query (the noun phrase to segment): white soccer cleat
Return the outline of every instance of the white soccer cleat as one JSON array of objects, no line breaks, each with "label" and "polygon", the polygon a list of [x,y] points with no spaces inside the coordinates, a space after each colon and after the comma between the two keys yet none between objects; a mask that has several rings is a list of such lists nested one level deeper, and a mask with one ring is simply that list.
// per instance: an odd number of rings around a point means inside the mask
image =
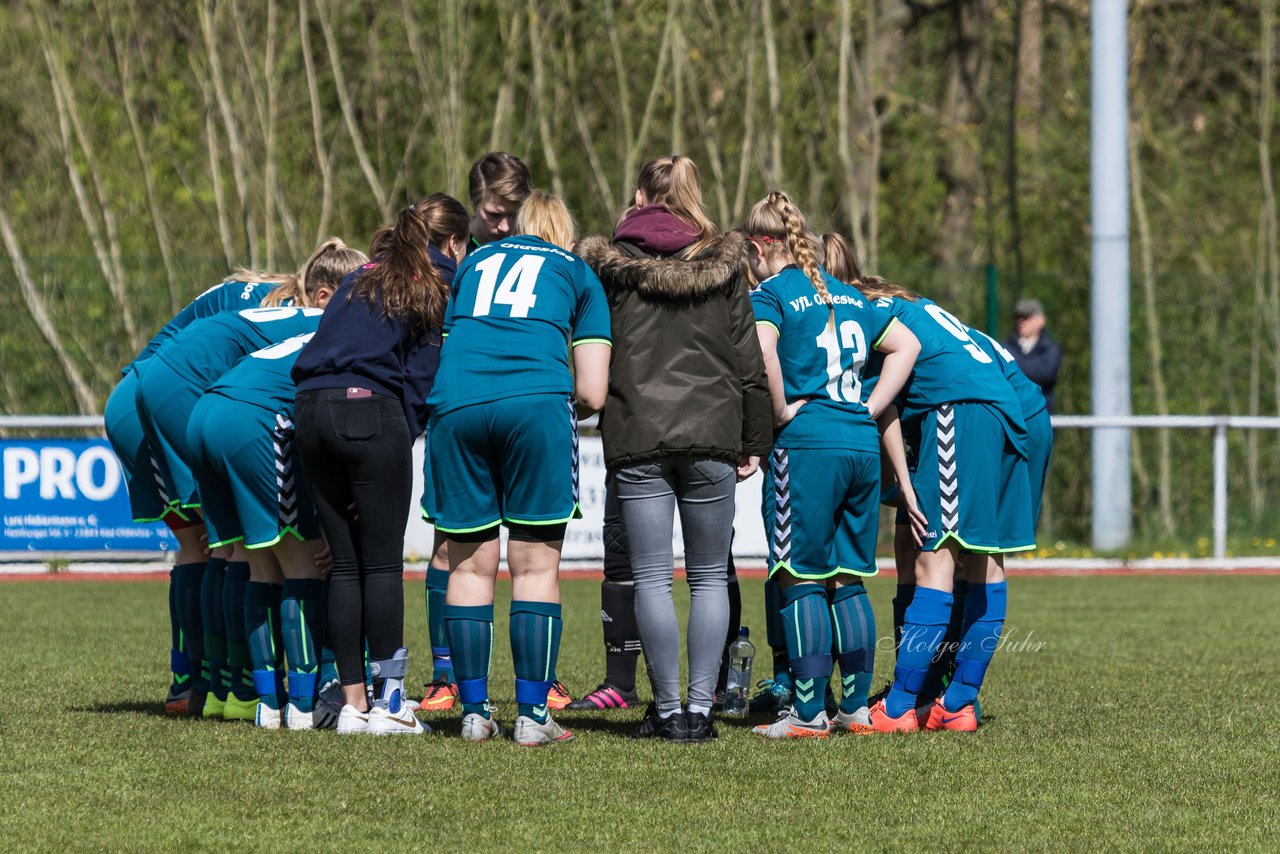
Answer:
[{"label": "white soccer cleat", "polygon": [[271,730],[276,730],[281,728],[282,722],[282,715],[281,710],[271,708],[264,703],[259,701],[256,708],[255,717],[255,725],[260,728]]},{"label": "white soccer cleat", "polygon": [[397,712],[393,713],[381,706],[374,706],[368,714],[367,732],[378,735],[413,735],[422,734],[430,731],[405,705]]},{"label": "white soccer cleat", "polygon": [[370,713],[360,711],[350,704],[344,704],[339,714],[336,730],[339,734],[360,734],[368,731]]},{"label": "white soccer cleat", "polygon": [[820,711],[811,722],[799,718],[792,709],[789,714],[782,716],[772,724],[755,726],[752,731],[755,734],[773,740],[814,738],[825,739],[829,737],[830,725],[825,711]]},{"label": "white soccer cleat", "polygon": [[294,703],[289,703],[285,709],[284,718],[285,727],[290,730],[306,730],[315,728],[314,712],[302,712]]},{"label": "white soccer cleat", "polygon": [[480,742],[496,738],[502,734],[502,727],[494,720],[477,713],[471,713],[463,717],[461,735],[465,740]]},{"label": "white soccer cleat", "polygon": [[831,721],[832,729],[855,734],[869,734],[874,732],[874,728],[871,722],[869,707],[864,706],[852,713],[839,712]]},{"label": "white soccer cleat", "polygon": [[574,737],[572,733],[564,729],[549,716],[545,723],[540,723],[528,716],[519,716],[516,720],[513,737],[517,745],[524,746],[541,746],[571,741]]}]

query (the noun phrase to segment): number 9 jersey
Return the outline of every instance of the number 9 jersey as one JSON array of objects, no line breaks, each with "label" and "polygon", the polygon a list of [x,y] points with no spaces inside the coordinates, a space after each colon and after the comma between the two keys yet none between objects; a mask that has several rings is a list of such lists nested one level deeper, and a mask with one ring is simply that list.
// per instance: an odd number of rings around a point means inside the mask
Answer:
[{"label": "number 9 jersey", "polygon": [[761,283],[751,296],[757,324],[771,325],[779,334],[778,354],[787,402],[808,401],[774,439],[776,448],[845,448],[879,454],[879,433],[865,406],[871,388],[864,388],[864,369],[868,358],[895,320],[890,312],[863,297],[858,290],[826,274],[826,285],[834,303],[830,308],[822,301],[806,274],[797,267],[788,267]]},{"label": "number 9 jersey", "polygon": [[595,273],[580,258],[540,238],[524,235],[486,244],[472,252],[457,271],[446,313],[440,368],[427,402],[434,416],[467,406],[531,394],[572,394],[573,386],[568,360],[569,347],[588,342],[611,342],[610,316],[603,288]]}]

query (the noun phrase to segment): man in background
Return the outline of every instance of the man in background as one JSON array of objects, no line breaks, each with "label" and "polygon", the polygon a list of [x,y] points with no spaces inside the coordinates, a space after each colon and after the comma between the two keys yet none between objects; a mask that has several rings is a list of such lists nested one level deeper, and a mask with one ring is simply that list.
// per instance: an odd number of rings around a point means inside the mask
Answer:
[{"label": "man in background", "polygon": [[1062,346],[1050,337],[1046,330],[1046,318],[1042,304],[1038,300],[1025,298],[1017,301],[1015,308],[1015,329],[1005,341],[1005,346],[1013,355],[1018,365],[1025,374],[1040,387],[1045,397],[1048,411],[1053,414],[1055,408],[1053,391],[1057,381],[1062,359]]}]

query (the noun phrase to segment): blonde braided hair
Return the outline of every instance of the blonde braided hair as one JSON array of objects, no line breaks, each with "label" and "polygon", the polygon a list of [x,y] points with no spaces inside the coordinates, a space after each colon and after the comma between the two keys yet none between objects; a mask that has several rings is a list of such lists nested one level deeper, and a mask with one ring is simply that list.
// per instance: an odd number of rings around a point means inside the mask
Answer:
[{"label": "blonde braided hair", "polygon": [[831,311],[829,322],[834,322],[834,310],[832,298],[827,287],[825,274],[819,264],[813,241],[808,231],[804,215],[784,191],[772,191],[762,200],[754,205],[743,228],[750,235],[766,238],[771,242],[781,242],[784,250],[801,268],[813,286],[819,298]]}]

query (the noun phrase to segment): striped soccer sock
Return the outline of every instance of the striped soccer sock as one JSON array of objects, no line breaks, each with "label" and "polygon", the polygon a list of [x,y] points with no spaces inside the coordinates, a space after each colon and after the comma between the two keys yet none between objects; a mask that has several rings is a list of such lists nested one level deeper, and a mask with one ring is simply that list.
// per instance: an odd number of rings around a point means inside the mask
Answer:
[{"label": "striped soccer sock", "polygon": [[492,604],[481,606],[460,606],[445,603],[443,613],[457,680],[463,715],[480,714],[487,718],[491,716],[488,684],[492,653],[494,610]]},{"label": "striped soccer sock", "polygon": [[834,635],[833,651],[840,665],[842,681],[841,711],[851,714],[866,706],[874,662],[876,631],[874,613],[863,582],[838,586],[828,594]]},{"label": "striped soccer sock", "polygon": [[433,662],[433,680],[448,682],[454,681],[453,666],[444,616],[445,600],[448,584],[449,574],[448,570],[429,565],[426,576],[425,585],[429,637]]},{"label": "striped soccer sock", "polygon": [[300,712],[309,712],[313,710],[316,697],[319,668],[319,649],[324,637],[325,619],[323,581],[319,579],[286,579],[281,594],[281,624],[288,670],[287,683],[288,699]]},{"label": "striped soccer sock", "polygon": [[832,624],[824,586],[813,583],[800,583],[784,589],[783,623],[794,685],[793,694],[796,715],[807,722],[813,720],[824,711],[825,696],[832,669]]},{"label": "striped soccer sock", "polygon": [[516,681],[516,694],[520,715],[531,717],[541,723],[547,720],[547,695],[555,676],[555,666],[558,655],[562,627],[561,604],[512,600],[510,616],[510,637]]},{"label": "striped soccer sock", "polygon": [[279,638],[281,592],[281,586],[267,583],[250,581],[246,587],[245,618],[254,687],[261,701],[270,708],[279,710],[285,672],[277,665],[283,653]]}]

